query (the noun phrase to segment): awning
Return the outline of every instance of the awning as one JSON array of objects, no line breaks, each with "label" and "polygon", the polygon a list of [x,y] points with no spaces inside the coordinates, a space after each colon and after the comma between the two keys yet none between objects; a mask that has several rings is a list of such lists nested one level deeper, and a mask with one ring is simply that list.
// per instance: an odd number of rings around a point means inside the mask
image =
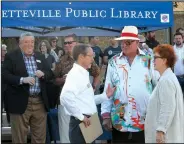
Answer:
[{"label": "awning", "polygon": [[[165,28],[172,27],[173,23],[173,6],[172,2],[127,2],[83,2],[55,2],[57,1],[51,2],[7,2],[3,1],[1,14],[2,18],[2,26],[5,30],[9,29],[9,30],[13,29],[14,32],[18,31],[30,31],[35,33],[41,36],[47,36],[56,34],[61,35],[60,31],[67,33],[72,29],[79,33],[81,36],[86,35],[81,33],[78,27],[89,27],[88,31],[88,35],[93,35],[92,30],[99,30],[99,36],[112,33],[114,33],[110,35],[115,35],[120,32],[122,28],[126,25],[134,25],[139,27],[140,32],[147,31],[151,28],[155,30]],[[7,31],[2,31],[2,36],[7,35]],[[101,34],[105,31],[110,32],[108,33]]]}]

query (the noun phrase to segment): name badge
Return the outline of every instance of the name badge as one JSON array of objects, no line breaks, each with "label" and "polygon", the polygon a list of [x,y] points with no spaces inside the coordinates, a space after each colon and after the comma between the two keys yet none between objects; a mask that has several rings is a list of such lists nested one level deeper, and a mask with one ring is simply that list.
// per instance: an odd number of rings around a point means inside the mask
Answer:
[{"label": "name badge", "polygon": [[87,87],[90,88],[91,86],[90,82],[89,84],[88,82]]},{"label": "name badge", "polygon": [[40,60],[36,60],[36,62],[41,63],[41,61]]}]

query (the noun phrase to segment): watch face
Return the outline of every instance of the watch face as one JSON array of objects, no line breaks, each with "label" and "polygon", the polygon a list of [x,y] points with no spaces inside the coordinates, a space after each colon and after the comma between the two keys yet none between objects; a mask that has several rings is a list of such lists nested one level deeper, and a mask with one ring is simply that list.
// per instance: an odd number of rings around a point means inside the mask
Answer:
[{"label": "watch face", "polygon": [[112,51],[110,49],[108,52],[109,55],[112,55]]}]

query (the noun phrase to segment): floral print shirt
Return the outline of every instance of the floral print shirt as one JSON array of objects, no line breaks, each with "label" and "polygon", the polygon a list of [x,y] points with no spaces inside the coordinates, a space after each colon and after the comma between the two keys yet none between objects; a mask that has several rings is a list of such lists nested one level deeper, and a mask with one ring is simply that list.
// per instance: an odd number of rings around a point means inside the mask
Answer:
[{"label": "floral print shirt", "polygon": [[113,57],[109,61],[106,79],[105,86],[105,91],[109,83],[112,86],[116,86],[116,90],[112,98],[102,103],[101,108],[101,113],[103,118],[110,117],[110,113],[113,126],[116,129],[123,132],[136,132],[144,130],[144,125],[146,110],[149,98],[152,92],[154,83],[155,85],[159,77],[159,73],[154,70],[152,57],[150,55],[146,55],[142,50],[138,49],[138,54],[134,59],[131,65],[129,64],[126,56],[121,53]]},{"label": "floral print shirt", "polygon": [[[56,65],[56,68],[54,72],[56,78],[57,77],[62,77],[66,74],[68,74],[68,73],[72,68],[75,61],[74,60],[74,59],[67,54],[63,56],[62,56],[59,63]],[[100,72],[100,68],[98,66],[95,62],[93,62],[90,69],[88,70],[91,76],[95,77],[99,76]]]}]

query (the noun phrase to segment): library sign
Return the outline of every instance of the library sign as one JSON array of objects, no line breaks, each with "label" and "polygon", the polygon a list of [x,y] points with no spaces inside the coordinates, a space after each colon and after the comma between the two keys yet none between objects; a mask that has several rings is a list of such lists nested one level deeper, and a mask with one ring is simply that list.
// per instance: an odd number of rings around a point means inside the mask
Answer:
[{"label": "library sign", "polygon": [[156,2],[2,2],[2,12],[1,10],[2,24],[4,26],[121,26],[126,25],[149,26],[164,25],[162,26],[170,25],[173,19],[172,3],[168,2],[161,2],[166,6],[162,6]]}]

